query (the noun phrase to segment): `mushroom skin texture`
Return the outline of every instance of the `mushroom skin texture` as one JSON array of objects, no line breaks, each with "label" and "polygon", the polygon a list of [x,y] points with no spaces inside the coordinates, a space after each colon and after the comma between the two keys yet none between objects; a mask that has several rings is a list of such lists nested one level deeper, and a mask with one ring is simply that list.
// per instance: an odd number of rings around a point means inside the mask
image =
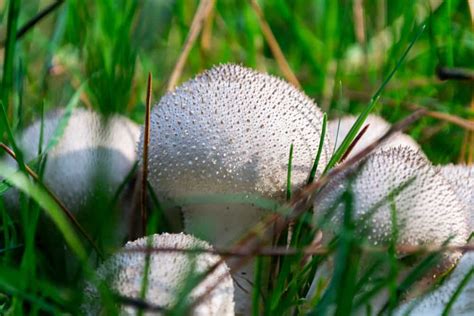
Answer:
[{"label": "mushroom skin texture", "polygon": [[471,230],[474,231],[474,165],[458,165],[451,164],[444,166],[439,166],[440,171],[443,176],[449,181],[460,200],[464,202],[468,209],[470,214],[470,220]]},{"label": "mushroom skin texture", "polygon": [[[160,235],[156,234],[151,236],[141,238],[126,244],[123,249],[104,262],[97,270],[97,276],[100,281],[105,281],[112,291],[124,297],[139,299],[142,289],[142,283],[145,275],[146,255],[146,247],[159,248],[174,248],[184,250],[200,249],[213,250],[209,244],[190,235],[165,233]],[[221,260],[220,256],[206,252],[158,251],[152,252],[149,257],[149,266],[147,278],[148,286],[143,299],[148,303],[168,309],[172,308],[176,302],[184,285],[189,277],[196,276],[206,272]],[[234,315],[233,284],[228,267],[223,262],[191,291],[188,298],[191,302],[207,292],[205,299],[194,307],[190,314],[196,316],[229,316]],[[93,284],[87,284],[85,288],[85,298],[81,310],[87,315],[99,315],[101,311],[101,303],[99,291]],[[133,307],[124,305],[121,309],[121,315],[135,315],[138,311]],[[147,316],[155,313],[145,312]],[[216,283],[217,287],[212,288]]]},{"label": "mushroom skin texture", "polygon": [[[47,153],[47,160],[43,175],[43,180],[47,187],[73,212],[78,212],[94,200],[94,185],[96,184],[106,196],[111,198],[132,168],[136,160],[136,145],[140,131],[138,125],[123,116],[113,116],[106,120],[94,112],[82,109],[74,109],[62,136],[54,148]],[[17,143],[23,154],[25,163],[37,157],[41,130],[41,121],[36,121],[22,132],[17,139]],[[44,120],[42,150],[46,147],[52,137],[63,114],[64,110],[57,110],[47,114]],[[15,205],[17,194],[10,194],[6,197]],[[7,164],[18,165],[12,158],[6,156]]]},{"label": "mushroom skin texture", "polygon": [[[368,156],[366,160],[330,180],[318,195],[314,203],[315,221],[319,221],[328,211],[335,207],[334,212],[324,232],[328,238],[342,225],[345,206],[340,196],[350,187],[352,194],[352,217],[354,221],[361,220],[367,216],[366,221],[356,222],[356,228],[369,245],[387,245],[392,238],[392,204],[396,207],[397,245],[416,246],[441,246],[449,239],[449,245],[456,246],[465,245],[470,232],[468,210],[452,189],[450,184],[430,162],[414,149],[407,147],[393,147],[379,150]],[[415,292],[431,283],[436,276],[454,266],[461,256],[461,252],[444,253],[441,260],[424,279],[416,284]],[[388,297],[388,292],[383,291],[371,300],[373,311],[377,312]],[[408,272],[403,269],[400,273],[400,278]],[[392,201],[389,197],[390,193],[394,194]],[[379,272],[383,273],[384,269],[380,267]]]},{"label": "mushroom skin texture", "polygon": [[[367,226],[360,229],[369,229],[368,241],[376,245],[388,242],[392,235],[392,227],[390,202],[388,198],[390,193],[397,189],[402,190],[393,197],[397,214],[398,238],[397,243],[401,245],[431,245],[440,246],[451,237],[450,245],[464,245],[469,235],[469,214],[464,204],[458,197],[447,180],[421,154],[409,147],[393,147],[378,151],[371,155],[359,166],[361,170],[355,173],[351,188],[353,193],[353,218],[357,220],[368,214],[369,210],[379,203],[382,203],[366,222]],[[334,222],[339,225],[344,209],[343,203],[338,201],[341,195],[348,187],[348,172],[333,179],[320,194],[320,198],[315,201],[315,218],[333,205],[338,205],[335,213]],[[406,183],[406,188],[400,188]]]},{"label": "mushroom skin texture", "polygon": [[[391,126],[388,122],[381,117],[373,114],[370,114],[366,119],[362,126],[370,124],[367,130],[354,147],[348,157],[349,158],[353,156],[375,141],[385,133],[388,131]],[[330,120],[328,123],[328,132],[332,141],[335,142],[335,147],[338,148],[350,130],[357,118],[357,116],[349,115],[338,119]],[[402,146],[410,147],[424,155],[418,143],[410,136],[400,132],[396,132],[380,148],[388,148]]]},{"label": "mushroom skin texture", "polygon": [[[421,298],[414,299],[403,304],[395,311],[394,315],[404,315],[408,312],[411,316],[422,316],[426,315],[435,316],[441,316],[446,306],[458,288],[460,283],[474,266],[474,252],[464,254],[455,269],[441,285]],[[464,288],[463,288],[450,310],[450,315],[468,316],[474,314],[474,283],[471,275],[471,277]]]},{"label": "mushroom skin texture", "polygon": [[[228,64],[215,67],[186,82],[162,98],[152,111],[149,150],[149,181],[160,199],[177,203],[183,212],[185,231],[218,246],[228,246],[237,240],[269,212],[244,201],[246,196],[251,194],[284,202],[290,146],[294,146],[292,166],[292,188],[297,188],[306,183],[317,152],[322,128],[323,114],[312,100],[289,84],[275,77],[236,65]],[[250,310],[252,273],[253,263],[233,274],[240,286],[236,288],[236,305],[237,313]],[[322,170],[330,157],[332,147],[326,135],[318,170]],[[208,196],[206,204],[180,205],[180,199],[199,195]],[[221,201],[231,194],[242,194],[242,203]],[[220,202],[212,201],[219,196]],[[240,302],[247,306],[241,308]],[[246,288],[246,294],[240,287]]]}]

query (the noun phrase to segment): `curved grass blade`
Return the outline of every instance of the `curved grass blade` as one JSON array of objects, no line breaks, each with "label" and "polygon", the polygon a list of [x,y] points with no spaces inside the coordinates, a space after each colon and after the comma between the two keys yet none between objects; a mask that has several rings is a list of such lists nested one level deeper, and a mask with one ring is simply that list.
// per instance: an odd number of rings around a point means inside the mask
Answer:
[{"label": "curved grass blade", "polygon": [[0,176],[7,178],[8,182],[15,186],[33,199],[51,218],[58,228],[64,237],[67,243],[81,260],[86,260],[86,253],[81,242],[74,232],[74,231],[67,219],[55,201],[39,186],[31,182],[25,174],[18,172],[2,163],[0,163]]},{"label": "curved grass blade", "polygon": [[452,307],[464,288],[472,278],[474,274],[474,267],[472,267],[464,277],[460,283],[451,297],[449,301],[446,305],[444,310],[443,311],[442,316],[446,316],[451,314],[450,313]]},{"label": "curved grass blade", "polygon": [[386,86],[400,67],[403,62],[411,49],[426,28],[426,24],[423,24],[399,60],[394,68],[389,74],[375,93],[371,99],[369,104],[363,111],[359,116],[344,139],[339,147],[331,158],[324,171],[325,173],[330,169],[335,166],[347,150],[356,136],[358,132],[362,126],[364,122],[370,113],[374,108],[382,92]]},{"label": "curved grass blade", "polygon": [[66,106],[64,113],[59,121],[57,126],[52,136],[49,140],[47,145],[43,153],[43,155],[47,153],[55,147],[61,138],[67,126],[73,111],[77,105],[81,94],[87,85],[87,81],[85,81],[74,94]]}]

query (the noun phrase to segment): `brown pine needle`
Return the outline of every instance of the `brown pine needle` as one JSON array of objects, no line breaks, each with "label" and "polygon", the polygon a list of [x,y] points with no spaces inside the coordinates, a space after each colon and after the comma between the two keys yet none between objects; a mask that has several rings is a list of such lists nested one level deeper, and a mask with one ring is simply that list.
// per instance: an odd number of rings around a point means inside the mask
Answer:
[{"label": "brown pine needle", "polygon": [[182,73],[185,64],[191,50],[203,26],[205,20],[212,10],[215,2],[214,0],[201,0],[192,21],[190,29],[188,33],[181,52],[175,65],[169,80],[167,87],[167,91],[173,90],[176,86]]},{"label": "brown pine needle", "polygon": [[[96,252],[99,257],[103,260],[106,258],[104,256],[97,246],[93,240],[71,212],[67,208],[62,202],[45,184],[41,182],[38,175],[25,163],[25,168],[27,172],[46,192],[56,203],[66,215],[70,220],[76,228],[90,244]],[[15,153],[6,145],[4,143],[0,143],[0,147],[10,156],[15,160],[17,160]]]},{"label": "brown pine needle", "polygon": [[140,208],[141,212],[141,223],[142,233],[145,234],[146,232],[147,220],[148,216],[146,207],[147,189],[148,162],[148,150],[150,138],[150,122],[151,104],[152,82],[152,77],[150,72],[148,75],[147,89],[146,104],[146,113],[144,129],[143,150],[143,162],[141,182]]},{"label": "brown pine needle", "polygon": [[291,69],[271,29],[264,16],[263,12],[261,8],[255,0],[250,0],[251,5],[257,16],[260,27],[263,35],[268,44],[277,63],[284,77],[288,81],[297,88],[301,90],[301,86],[297,78]]}]

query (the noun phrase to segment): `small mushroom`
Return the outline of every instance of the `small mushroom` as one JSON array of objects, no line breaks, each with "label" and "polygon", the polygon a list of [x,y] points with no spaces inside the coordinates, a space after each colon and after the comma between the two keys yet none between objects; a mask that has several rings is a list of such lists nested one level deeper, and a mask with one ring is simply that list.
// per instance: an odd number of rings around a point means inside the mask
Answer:
[{"label": "small mushroom", "polygon": [[[132,168],[136,160],[136,154],[135,150],[139,134],[139,127],[127,118],[120,116],[114,116],[106,119],[91,111],[75,108],[60,139],[53,149],[48,152],[43,177],[44,182],[61,200],[70,209],[76,212],[87,206],[94,198],[94,185],[100,185],[101,192],[111,198]],[[41,121],[36,121],[19,135],[17,142],[23,154],[25,162],[30,162],[37,156],[38,152],[41,129]],[[45,117],[43,128],[43,141],[40,148],[44,149],[50,141],[63,114],[62,109],[50,113]],[[7,161],[11,164],[17,164],[8,156]]]},{"label": "small mushroom", "polygon": [[451,184],[453,189],[461,200],[465,203],[468,208],[470,213],[470,218],[471,228],[474,232],[474,165],[456,165],[450,164],[445,166],[439,166],[440,170],[442,174]]},{"label": "small mushroom", "polygon": [[[98,280],[106,283],[112,292],[126,298],[135,299],[140,299],[145,273],[147,247],[156,249],[156,251],[152,250],[148,260],[147,285],[143,300],[150,305],[167,309],[174,308],[184,287],[191,277],[196,277],[208,271],[221,260],[218,255],[198,250],[213,250],[209,244],[190,235],[165,233],[160,235],[156,234],[129,242],[124,246],[123,250],[115,254],[100,266],[97,271]],[[194,288],[186,299],[191,303],[200,296],[206,294],[203,300],[193,307],[190,315],[201,316],[221,316],[234,315],[233,285],[229,270],[224,262],[211,272]],[[86,285],[84,302],[81,308],[82,312],[87,315],[101,315],[101,298],[97,287],[90,283]],[[120,314],[134,315],[138,312],[135,307],[122,305]],[[178,251],[166,251],[162,248],[175,249]],[[192,250],[196,252],[186,252],[181,250]]]},{"label": "small mushroom", "polygon": [[[342,214],[344,207],[339,200],[343,192],[347,189],[350,181],[353,198],[353,216],[355,220],[368,216],[364,226],[360,229],[368,229],[368,241],[376,245],[388,242],[392,236],[391,203],[389,198],[390,194],[394,194],[393,200],[397,218],[398,236],[397,243],[403,245],[431,245],[440,246],[450,239],[450,245],[464,245],[469,235],[469,215],[465,206],[453,190],[449,182],[419,153],[408,147],[395,147],[381,150],[369,156],[356,172],[352,181],[348,179],[351,169],[341,176],[334,178],[321,193],[320,198],[315,201],[315,218],[333,205],[337,206],[336,214]],[[335,216],[334,221],[339,224],[341,216]]]},{"label": "small mushroom", "polygon": [[[113,247],[122,242],[129,229],[129,223],[133,185],[121,187],[136,162],[136,146],[140,130],[137,124],[122,116],[117,115],[105,118],[94,112],[82,109],[74,109],[70,117],[68,123],[55,146],[47,153],[42,178],[43,182],[75,216],[89,234],[101,234],[103,247]],[[40,121],[36,121],[18,135],[17,143],[23,154],[25,162],[30,163],[37,157],[42,125]],[[43,141],[41,145],[43,151],[55,135],[56,129],[63,116],[63,109],[47,113],[43,123]],[[44,243],[55,242],[59,239],[58,233],[46,218],[41,218],[42,238]],[[19,209],[18,191],[11,189],[4,196],[7,207],[13,211]],[[61,261],[60,247],[53,247],[54,254],[47,254]],[[2,158],[9,164],[16,167],[17,163],[10,156]],[[56,266],[72,268],[72,264],[66,265],[57,262]],[[119,188],[123,188],[120,195],[117,195]],[[104,226],[104,221],[109,224]],[[119,200],[115,201],[116,196]]]},{"label": "small mushroom", "polygon": [[[284,202],[290,147],[294,146],[292,166],[292,188],[297,188],[306,183],[317,152],[321,133],[323,114],[312,100],[289,84],[275,77],[236,65],[229,64],[215,67],[184,83],[174,91],[166,94],[154,108],[151,115],[151,137],[149,147],[149,180],[161,200],[178,201],[183,198],[198,195],[211,195],[204,204],[181,205],[184,217],[185,230],[218,246],[228,246],[239,238],[259,221],[268,212],[245,201],[245,195],[256,195]],[[236,286],[236,312],[249,313],[253,263],[233,273],[240,286]],[[332,148],[326,136],[318,168],[320,172],[329,159]],[[242,203],[222,202],[227,195],[242,194]],[[220,202],[212,201],[220,196]]]},{"label": "small mushroom", "polygon": [[[362,126],[369,124],[369,126],[367,130],[352,150],[348,157],[351,157],[359,152],[367,146],[372,143],[388,131],[391,125],[381,117],[376,115],[371,114],[366,119]],[[350,115],[341,118],[329,121],[328,126],[328,132],[331,138],[336,144],[336,148],[338,148],[358,117]],[[397,132],[380,147],[382,148],[386,148],[402,146],[406,146],[414,149],[422,153],[420,146],[408,135],[398,132]]]},{"label": "small mushroom", "polygon": [[[405,303],[398,308],[394,314],[399,315],[426,316],[424,315],[437,316],[442,316],[444,310],[459,287],[463,279],[471,272],[474,267],[474,253],[468,253],[463,256],[454,270],[442,284],[431,292],[427,293],[424,297],[414,299]],[[472,276],[459,293],[450,310],[450,315],[465,316],[474,315],[474,283]]]}]

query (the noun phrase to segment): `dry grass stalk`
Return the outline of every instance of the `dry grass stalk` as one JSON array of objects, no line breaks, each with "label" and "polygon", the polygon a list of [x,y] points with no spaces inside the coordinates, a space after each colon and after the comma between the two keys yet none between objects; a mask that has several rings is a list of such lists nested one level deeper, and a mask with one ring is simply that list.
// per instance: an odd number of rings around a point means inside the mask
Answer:
[{"label": "dry grass stalk", "polygon": [[203,26],[204,22],[212,10],[215,4],[215,0],[201,0],[192,21],[191,26],[184,43],[183,48],[174,67],[167,86],[167,91],[173,90],[176,86],[182,73],[185,64],[191,50]]},{"label": "dry grass stalk", "polygon": [[255,0],[250,0],[251,5],[257,16],[260,27],[263,35],[268,44],[277,63],[282,73],[286,80],[299,89],[301,89],[301,86],[296,76],[291,69],[271,29],[264,16],[263,12],[261,8]]}]

